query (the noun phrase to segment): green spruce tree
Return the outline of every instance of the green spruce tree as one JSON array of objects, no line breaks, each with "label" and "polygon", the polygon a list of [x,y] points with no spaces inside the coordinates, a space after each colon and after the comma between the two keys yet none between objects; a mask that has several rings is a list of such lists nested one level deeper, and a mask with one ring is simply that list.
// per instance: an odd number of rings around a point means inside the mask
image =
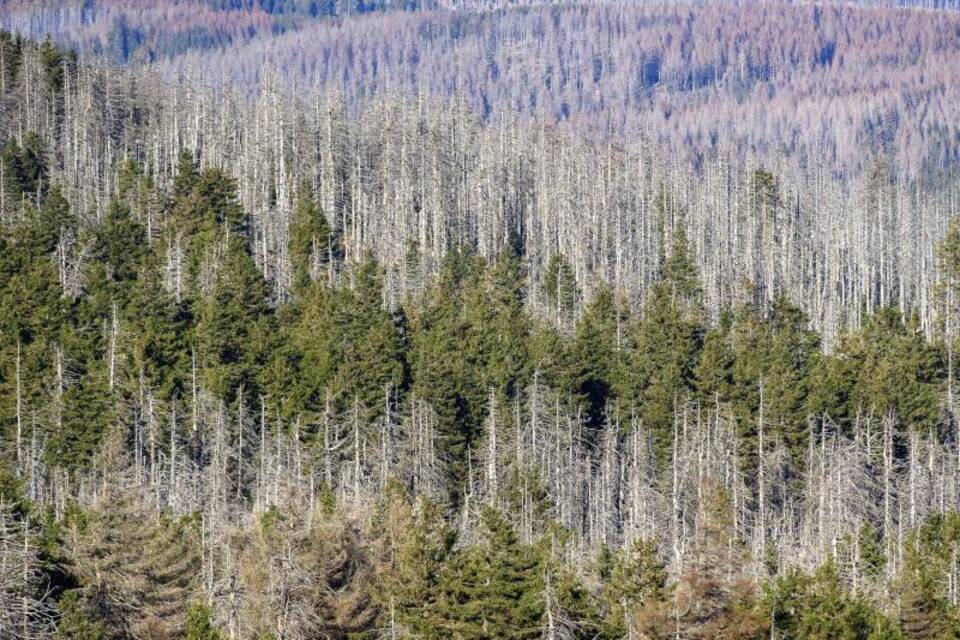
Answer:
[{"label": "green spruce tree", "polygon": [[541,594],[543,589],[540,560],[532,547],[522,544],[501,514],[488,508],[482,516],[485,536],[484,541],[478,545],[462,550],[452,557],[441,575],[436,605],[430,613],[435,623],[435,631],[426,637],[445,638],[462,638],[466,640],[532,639],[540,637],[544,604]]},{"label": "green spruce tree", "polygon": [[304,291],[321,267],[332,262],[334,249],[330,227],[324,214],[313,198],[311,191],[307,185],[303,185],[298,192],[295,206],[289,229],[289,254],[292,273],[292,288],[295,293]]},{"label": "green spruce tree", "polygon": [[654,286],[640,319],[631,329],[630,347],[625,355],[619,402],[623,411],[636,411],[653,437],[655,452],[661,460],[665,459],[672,440],[674,411],[693,391],[697,363],[704,336],[706,324],[696,266],[689,252],[684,228],[680,226],[675,230],[672,253],[663,266],[661,280]]}]

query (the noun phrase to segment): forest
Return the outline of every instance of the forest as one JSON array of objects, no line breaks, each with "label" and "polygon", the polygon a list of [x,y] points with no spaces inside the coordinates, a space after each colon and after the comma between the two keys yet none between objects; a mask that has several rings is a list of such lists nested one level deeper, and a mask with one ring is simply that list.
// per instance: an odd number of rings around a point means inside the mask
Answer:
[{"label": "forest", "polygon": [[[663,82],[700,109],[717,110],[725,91],[741,91],[742,108],[764,111],[763,95],[803,84],[810,56],[824,53],[796,27],[822,8],[821,22],[850,35],[833,82],[866,82],[864,114],[884,99],[870,72],[908,107],[883,146],[855,138],[850,164],[829,148],[783,149],[776,133],[755,131],[770,150],[744,153],[688,141],[696,159],[672,144],[672,122],[594,136],[592,128],[508,106],[509,84],[492,109],[478,108],[473,87],[446,93],[399,81],[374,91],[299,84],[279,65],[238,86],[8,32],[0,32],[0,640],[362,640],[375,638],[601,640],[908,640],[960,638],[960,422],[956,354],[960,332],[960,201],[953,148],[960,24],[950,10],[765,3],[750,17],[767,26],[780,21],[804,54],[735,35],[778,60],[761,81],[752,72],[715,89],[681,87],[691,57],[663,59]],[[555,15],[553,39],[579,32],[564,20],[600,25],[661,20],[666,43],[677,21],[732,15],[718,33],[750,29],[745,5],[602,5],[516,8],[312,14],[308,3],[182,3],[294,25],[276,41],[315,29],[375,29],[405,21],[460,20],[458,40],[488,37],[487,56],[495,59],[494,23],[521,41],[538,16]],[[944,135],[937,168],[912,162],[905,136],[929,126]],[[857,44],[871,32],[890,52]],[[439,65],[471,59],[433,51]],[[270,43],[243,27],[251,47]],[[899,50],[892,33],[914,44]]]},{"label": "forest", "polygon": [[[784,158],[811,171],[820,169],[844,176],[865,174],[877,154],[893,160],[901,173],[938,183],[941,172],[955,168],[960,152],[957,71],[959,15],[957,1],[932,3],[857,3],[719,2],[589,2],[584,4],[525,2],[365,2],[177,0],[144,3],[127,0],[90,0],[83,2],[1,0],[0,27],[37,39],[49,37],[86,55],[153,68],[171,82],[190,75],[195,83],[230,86],[250,98],[256,97],[266,75],[278,74],[287,90],[297,94],[310,87],[341,91],[350,110],[361,109],[371,96],[400,91],[443,100],[462,99],[470,109],[492,123],[505,115],[517,115],[620,144],[643,136],[698,167],[716,155],[729,156],[739,164],[754,159],[768,164]],[[888,5],[950,6],[953,10],[891,9]]]}]

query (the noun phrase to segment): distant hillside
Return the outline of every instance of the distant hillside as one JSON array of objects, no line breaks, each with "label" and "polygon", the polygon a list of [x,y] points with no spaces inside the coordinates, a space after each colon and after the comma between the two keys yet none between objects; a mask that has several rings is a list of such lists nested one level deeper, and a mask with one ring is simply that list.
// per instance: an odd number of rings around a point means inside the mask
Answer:
[{"label": "distant hillside", "polygon": [[[900,172],[932,181],[956,166],[960,151],[960,12],[781,3],[634,3],[530,6],[480,11],[437,10],[434,2],[230,1],[173,0],[147,4],[130,0],[104,0],[60,4],[0,0],[0,26],[34,37],[47,35],[89,54],[125,63],[155,63],[168,78],[202,73],[206,82],[226,81],[250,96],[273,70],[295,87],[337,88],[354,108],[363,98],[389,90],[449,99],[461,95],[471,109],[490,121],[516,112],[546,123],[586,130],[594,137],[629,143],[642,132],[666,151],[698,165],[716,154],[770,162],[785,156],[803,168],[823,167],[838,175],[859,174],[878,154],[891,158]],[[475,9],[506,3],[444,3]],[[393,8],[425,10],[382,13]]]},{"label": "distant hillside", "polygon": [[541,7],[480,13],[427,12],[372,16],[315,24],[234,50],[186,54],[161,63],[168,78],[202,68],[207,79],[221,76],[250,92],[260,83],[266,64],[300,87],[318,85],[342,90],[350,103],[389,89],[451,98],[461,93],[476,112],[493,121],[503,114],[521,113],[549,123],[564,122],[589,131],[596,137],[631,141],[642,131],[669,152],[699,164],[716,152],[766,160],[787,155],[803,166],[819,165],[839,173],[859,173],[878,153],[893,157],[901,170],[914,175],[956,165],[960,145],[960,81],[960,13],[766,3],[758,5],[644,5]]},{"label": "distant hillside", "polygon": [[34,38],[50,37],[63,44],[119,62],[149,62],[193,51],[230,48],[300,28],[310,19],[396,9],[411,9],[432,6],[419,0],[265,0],[165,0],[146,2],[134,0],[81,0],[65,1],[0,0],[0,27]]}]

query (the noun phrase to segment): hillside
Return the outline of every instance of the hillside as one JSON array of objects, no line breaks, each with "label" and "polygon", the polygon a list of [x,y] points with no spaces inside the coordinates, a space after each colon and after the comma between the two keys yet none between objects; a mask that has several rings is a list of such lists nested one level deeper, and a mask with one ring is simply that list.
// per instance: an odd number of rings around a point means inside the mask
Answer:
[{"label": "hillside", "polygon": [[672,4],[637,2],[607,4],[510,6],[462,13],[410,2],[396,7],[412,11],[390,11],[392,4],[319,5],[315,2],[214,3],[199,1],[141,4],[114,0],[51,6],[5,0],[0,26],[37,38],[49,35],[90,55],[137,64],[154,63],[169,80],[202,70],[204,83],[225,83],[255,97],[267,75],[277,69],[287,88],[342,90],[350,108],[357,109],[369,96],[392,91],[449,101],[460,95],[472,111],[490,122],[514,113],[624,143],[642,135],[699,167],[717,152],[743,162],[754,157],[769,164],[782,157],[810,170],[820,166],[837,174],[862,175],[878,153],[887,156],[905,176],[937,175],[956,166],[960,144],[957,83],[959,12],[777,2]]},{"label": "hillside", "polygon": [[[904,171],[904,138],[876,148],[859,139],[862,168],[845,172],[776,152],[766,159],[706,149],[695,163],[652,134],[625,141],[522,112],[478,114],[465,91],[448,97],[390,87],[362,96],[318,86],[296,91],[280,71],[262,74],[254,90],[204,81],[198,72],[173,80],[161,68],[119,65],[0,33],[0,637],[28,640],[352,640],[374,638],[441,640],[941,639],[960,635],[960,424],[956,396],[960,264],[959,188],[950,172]],[[833,17],[876,30],[900,20],[917,27],[916,60],[953,57],[952,13],[833,7]],[[465,28],[495,20],[535,20],[546,8],[457,14]],[[902,49],[884,55],[861,48],[840,53],[863,67],[907,64]],[[356,27],[432,20],[440,14],[414,12],[343,19]],[[549,10],[590,20],[646,8],[597,6]],[[819,7],[766,6],[756,19],[812,13]],[[951,70],[930,69],[933,94],[949,95]],[[680,82],[687,52],[682,46],[660,82]],[[720,89],[672,87],[670,96],[710,91],[722,105]],[[919,112],[934,113],[936,100],[903,99]],[[793,83],[800,63],[770,73]],[[706,15],[711,5],[657,10]]]}]

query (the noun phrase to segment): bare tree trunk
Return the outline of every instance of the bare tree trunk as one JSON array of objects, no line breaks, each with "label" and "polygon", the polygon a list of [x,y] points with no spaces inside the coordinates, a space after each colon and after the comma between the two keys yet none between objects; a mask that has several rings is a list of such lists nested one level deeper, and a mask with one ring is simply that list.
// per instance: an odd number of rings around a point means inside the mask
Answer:
[{"label": "bare tree trunk", "polygon": [[761,563],[765,561],[766,555],[766,494],[765,471],[764,428],[764,385],[762,379],[759,386],[758,444],[758,516],[759,550],[758,559]]},{"label": "bare tree trunk", "polygon": [[17,344],[17,351],[15,369],[16,401],[16,458],[18,473],[22,474],[23,470],[22,466],[23,462],[22,441],[22,391],[21,368],[21,343],[18,337]]},{"label": "bare tree trunk", "polygon": [[113,392],[115,384],[116,358],[117,340],[118,327],[117,320],[117,306],[114,300],[111,310],[112,322],[109,355],[109,377],[108,388],[110,392]]}]

